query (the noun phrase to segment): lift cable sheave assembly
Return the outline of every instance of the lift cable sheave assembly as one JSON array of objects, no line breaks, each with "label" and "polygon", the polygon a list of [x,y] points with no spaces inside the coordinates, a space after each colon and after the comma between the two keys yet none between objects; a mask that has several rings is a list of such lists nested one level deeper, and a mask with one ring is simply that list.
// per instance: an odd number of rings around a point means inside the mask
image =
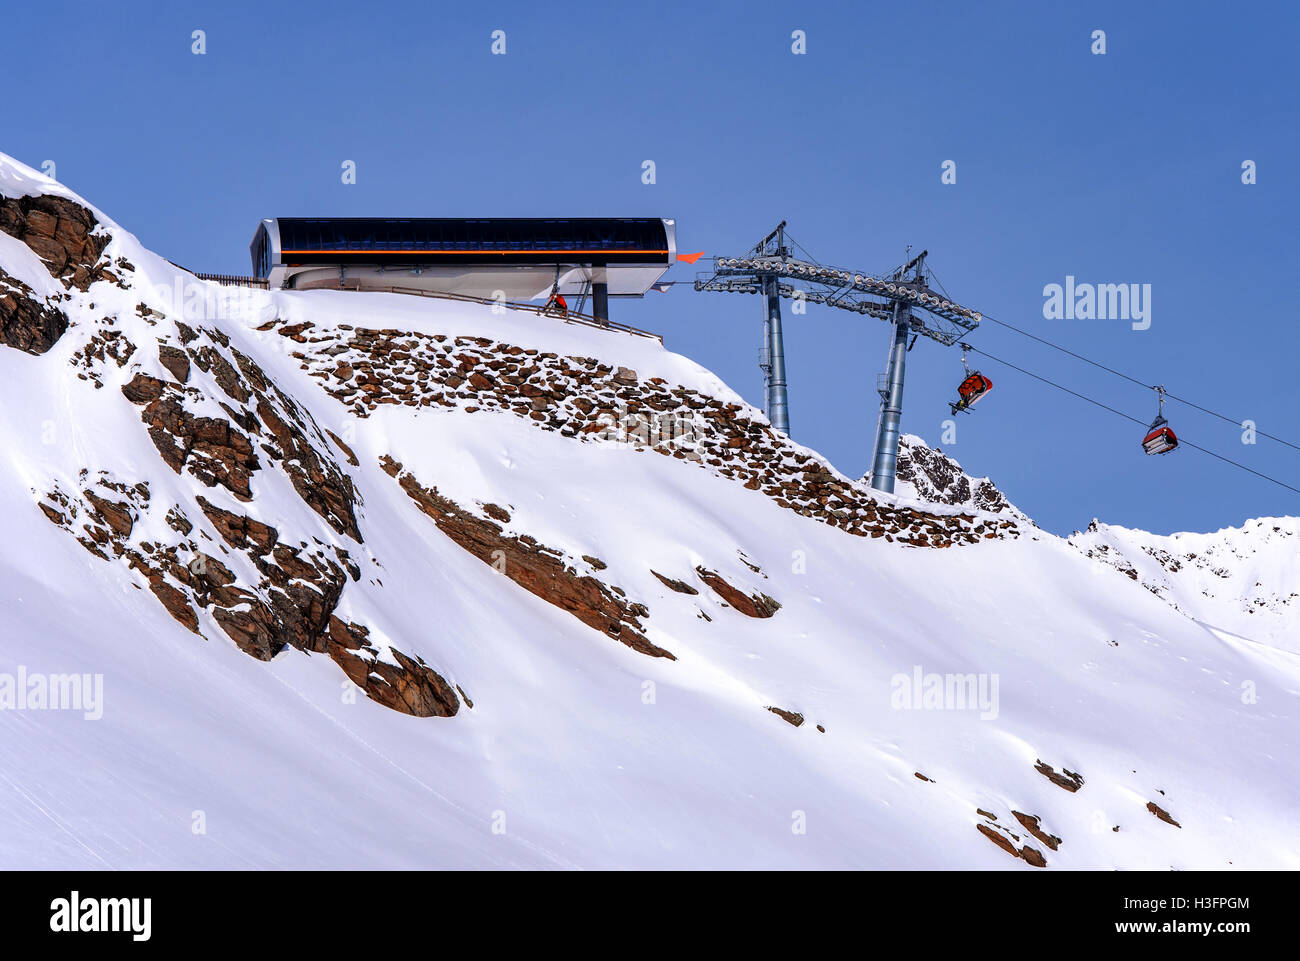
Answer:
[{"label": "lift cable sheave assembly", "polygon": [[[879,389],[881,399],[870,483],[874,489],[892,493],[894,489],[902,407],[906,354],[919,335],[951,348],[978,327],[982,315],[931,289],[926,250],[883,276],[824,265],[812,258],[785,230],[785,220],[741,258],[714,257],[714,270],[699,274],[693,288],[698,291],[762,294],[764,306],[762,368],[764,376],[767,415],[774,428],[789,434],[788,403],[779,299],[783,298],[828,306],[871,316],[892,324],[893,330],[888,370]],[[795,247],[804,256],[795,257]]]}]

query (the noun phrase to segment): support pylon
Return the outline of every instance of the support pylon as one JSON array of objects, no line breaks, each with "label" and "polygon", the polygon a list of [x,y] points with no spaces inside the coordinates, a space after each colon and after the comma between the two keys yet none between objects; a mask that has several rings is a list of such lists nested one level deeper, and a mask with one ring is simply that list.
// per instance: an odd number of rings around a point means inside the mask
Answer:
[{"label": "support pylon", "polygon": [[906,360],[910,330],[910,311],[900,303],[894,303],[894,331],[889,363],[886,388],[881,392],[881,403],[871,477],[871,488],[893,494],[895,483]]}]

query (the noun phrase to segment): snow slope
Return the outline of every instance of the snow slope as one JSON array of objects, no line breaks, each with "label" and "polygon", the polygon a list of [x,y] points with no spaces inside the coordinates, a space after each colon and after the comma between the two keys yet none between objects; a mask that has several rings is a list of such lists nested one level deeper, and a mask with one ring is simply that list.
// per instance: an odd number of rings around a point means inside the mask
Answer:
[{"label": "snow slope", "polygon": [[[1034,868],[977,828],[1044,855],[1048,869],[1300,867],[1295,802],[1300,654],[1198,624],[1110,565],[1005,514],[871,496],[809,452],[773,437],[757,413],[705,369],[649,340],[479,306],[380,294],[239,291],[198,285],[93,207],[113,278],[67,288],[26,242],[0,232],[0,270],[67,314],[70,326],[40,355],[0,345],[3,541],[0,553],[0,671],[102,674],[103,718],[72,710],[0,709],[0,864],[9,867],[731,867]],[[266,661],[248,654],[173,573],[152,575],[187,597],[197,634],[158,602],[146,571],[164,545],[193,545],[224,563],[249,593],[231,612],[253,611],[267,569],[223,539],[196,499],[265,522],[325,568],[344,550],[359,572],[343,586],[336,616],[369,631],[372,675],[416,657],[458,692],[455,716],[410,716],[362,695],[329,654],[285,645]],[[444,368],[436,358],[407,382],[390,374],[411,357],[369,353],[375,378],[359,384],[359,327],[383,330],[402,355],[483,337],[486,362],[503,362],[502,345],[634,372],[627,396],[654,399],[652,377],[720,423],[744,418],[767,479],[704,448],[658,457],[653,445],[547,428],[581,391],[530,414],[471,398],[411,402]],[[171,381],[162,347],[191,352],[184,404],[194,415],[238,423],[245,411],[221,384],[218,356],[250,358],[281,393],[276,418],[301,411],[305,444],[274,458],[264,429],[248,498],[164,462],[130,386]],[[501,538],[529,537],[562,555],[566,565],[649,609],[636,619],[649,642],[674,658],[649,656],[517,582],[445,531],[398,482],[406,474],[477,519],[500,513]],[[996,681],[996,702],[974,710],[951,698],[906,705],[901,686],[917,672]],[[358,540],[339,516],[313,508],[293,478],[313,458],[354,487]],[[131,533],[99,544],[80,524],[97,527],[86,491],[131,508]],[[78,197],[0,154],[0,194]],[[696,570],[781,605],[770,617],[747,617]],[[83,350],[109,331],[134,347],[122,361]],[[194,320],[174,292],[211,294]],[[825,505],[792,494],[810,470]],[[1030,835],[1015,813],[1034,816],[1058,849]],[[1279,596],[1293,568],[1258,570]],[[55,490],[82,512],[62,527],[40,505],[69,514]],[[194,525],[184,536],[165,520],[175,507]],[[199,330],[186,345],[177,319]],[[796,727],[768,707],[803,716]],[[698,593],[679,593],[654,571]],[[129,492],[147,482],[147,504]],[[590,386],[595,403],[616,396]]]},{"label": "snow slope", "polygon": [[1086,531],[1074,534],[1069,542],[1089,556],[1114,566],[1194,620],[1207,627],[1275,646],[1293,654],[1300,654],[1300,519],[1286,517],[1250,519],[1244,526],[1206,534],[1180,533],[1167,536],[1093,522]]},{"label": "snow slope", "polygon": [[[1209,628],[1228,631],[1241,638],[1269,644],[1300,655],[1300,577],[1299,519],[1287,517],[1251,519],[1241,526],[1207,534],[1181,533],[1165,536],[1106,524],[1094,519],[1086,531],[1074,533],[1067,541],[1087,556],[1116,568],[1182,613]],[[999,513],[1029,521],[987,477],[974,478],[964,473],[957,461],[913,435],[903,435],[899,445],[898,492],[924,501]]]}]

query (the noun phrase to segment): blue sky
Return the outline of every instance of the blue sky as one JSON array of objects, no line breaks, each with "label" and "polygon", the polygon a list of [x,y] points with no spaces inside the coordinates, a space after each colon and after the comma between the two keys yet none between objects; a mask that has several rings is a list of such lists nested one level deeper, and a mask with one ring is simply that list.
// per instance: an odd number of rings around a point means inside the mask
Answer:
[{"label": "blue sky", "polygon": [[[223,4],[26,4],[5,11],[6,45],[4,151],[34,166],[53,159],[59,177],[167,257],[199,271],[248,273],[248,243],[260,217],[303,215],[669,216],[678,219],[680,250],[738,255],[780,221],[822,262],[882,272],[923,246],[947,291],[969,306],[1300,444],[1296,388],[1300,309],[1290,288],[1300,250],[1300,129],[1295,52],[1300,20],[1295,4],[1121,3],[355,4]],[[1063,534],[1100,519],[1161,532],[1217,529],[1254,516],[1300,514],[1300,496],[1187,448],[1157,459],[1141,454],[1141,428],[991,362],[995,389],[945,447],[972,474],[988,474],[1041,525]],[[801,317],[785,312],[792,435],[855,476],[867,470],[889,331],[879,321],[813,306]],[[761,405],[759,301],[679,289],[612,305],[613,318],[662,332],[669,347],[697,359]],[[970,338],[973,344],[1147,421],[1155,414],[1154,394],[988,323]],[[1044,320],[1044,284],[1079,282],[1151,284],[1152,326],[1138,332],[1125,320]],[[910,355],[903,427],[937,445],[961,369],[959,353],[922,341]],[[1180,436],[1300,487],[1300,453],[1265,439],[1246,446],[1240,429],[1176,404],[1167,411]],[[491,32],[506,31],[507,55],[491,55]],[[1242,161],[1256,161],[1258,183],[1241,184]],[[357,184],[341,184],[342,161],[356,161]],[[191,54],[193,30],[205,30],[207,54]],[[807,54],[792,54],[792,31],[805,30]],[[1106,55],[1090,52],[1095,29],[1106,31]],[[956,162],[957,183],[940,183],[943,161]],[[692,280],[696,268],[678,263],[669,279]],[[640,180],[645,159],[656,162],[656,184]]]}]

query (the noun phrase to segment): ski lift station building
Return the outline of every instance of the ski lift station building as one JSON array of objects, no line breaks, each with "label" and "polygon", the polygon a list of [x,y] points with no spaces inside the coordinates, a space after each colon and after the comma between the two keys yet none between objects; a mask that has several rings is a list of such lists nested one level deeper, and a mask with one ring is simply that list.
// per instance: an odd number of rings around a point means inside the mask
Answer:
[{"label": "ski lift station building", "polygon": [[558,281],[558,292],[568,297],[592,296],[592,315],[608,320],[608,297],[641,297],[660,279],[676,258],[675,221],[657,218],[491,219],[399,218],[278,218],[261,221],[250,247],[254,275],[274,289],[335,289],[384,290],[399,287],[518,301],[546,298]]}]

